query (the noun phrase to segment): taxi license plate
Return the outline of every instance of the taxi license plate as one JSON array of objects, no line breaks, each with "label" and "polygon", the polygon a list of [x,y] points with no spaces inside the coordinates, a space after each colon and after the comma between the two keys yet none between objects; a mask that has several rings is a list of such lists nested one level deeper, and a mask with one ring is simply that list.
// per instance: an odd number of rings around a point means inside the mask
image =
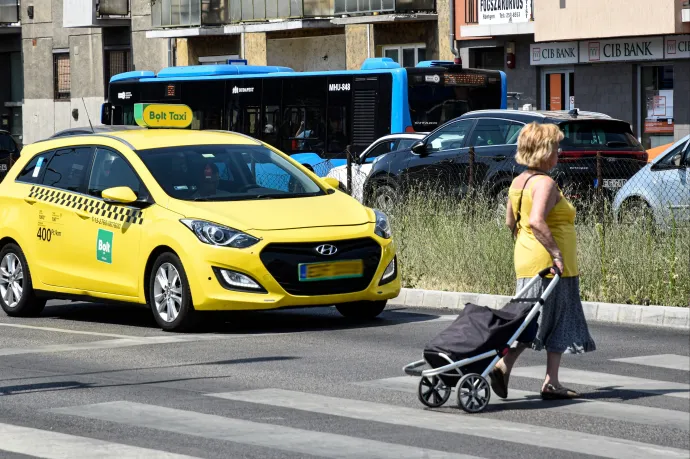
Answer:
[{"label": "taxi license plate", "polygon": [[305,282],[312,281],[319,281],[363,277],[363,260],[349,260],[347,261],[316,263],[304,263],[298,265],[299,281]]}]

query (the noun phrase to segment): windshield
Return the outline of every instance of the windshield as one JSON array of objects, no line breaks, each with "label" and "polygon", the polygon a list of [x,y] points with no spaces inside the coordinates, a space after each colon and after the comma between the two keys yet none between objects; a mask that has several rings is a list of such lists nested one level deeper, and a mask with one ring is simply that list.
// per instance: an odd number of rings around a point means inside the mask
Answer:
[{"label": "windshield", "polygon": [[161,187],[173,198],[192,201],[225,201],[290,198],[321,195],[326,194],[316,183],[289,161],[266,147],[258,145],[192,145],[140,150],[137,153]]}]

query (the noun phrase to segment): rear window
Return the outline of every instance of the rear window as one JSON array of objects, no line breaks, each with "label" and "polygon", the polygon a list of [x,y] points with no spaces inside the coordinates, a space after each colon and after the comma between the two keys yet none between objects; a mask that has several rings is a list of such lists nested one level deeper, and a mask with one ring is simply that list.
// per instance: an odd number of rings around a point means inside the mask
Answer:
[{"label": "rear window", "polygon": [[578,121],[574,122],[561,123],[560,127],[565,136],[561,144],[562,149],[586,149],[609,150],[633,150],[637,151],[642,150],[642,146],[632,134],[629,127],[626,123],[611,121]]}]

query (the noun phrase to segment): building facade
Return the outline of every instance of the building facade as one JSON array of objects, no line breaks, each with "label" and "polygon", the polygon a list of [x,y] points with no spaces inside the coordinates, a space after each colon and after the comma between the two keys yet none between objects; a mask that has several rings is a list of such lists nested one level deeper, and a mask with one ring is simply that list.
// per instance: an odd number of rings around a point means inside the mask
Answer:
[{"label": "building facade", "polygon": [[23,143],[22,124],[23,74],[21,52],[21,29],[19,15],[19,0],[0,0],[0,130],[9,131],[18,141]]},{"label": "building facade", "polygon": [[457,0],[456,10],[465,14],[457,20],[456,34],[463,59],[471,67],[498,68],[507,72],[509,90],[519,94],[518,106],[528,104],[539,109],[577,109],[602,112],[629,122],[635,134],[647,149],[677,140],[690,133],[690,7],[682,0],[527,0],[511,2],[492,2],[480,0]]}]

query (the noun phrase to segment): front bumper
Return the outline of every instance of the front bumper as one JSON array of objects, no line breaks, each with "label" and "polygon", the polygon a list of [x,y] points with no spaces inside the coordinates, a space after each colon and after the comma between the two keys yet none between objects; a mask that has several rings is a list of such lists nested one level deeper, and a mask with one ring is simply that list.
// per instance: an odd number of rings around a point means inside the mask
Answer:
[{"label": "front bumper", "polygon": [[[252,231],[252,235],[262,238],[261,242],[247,249],[235,249],[211,246],[200,242],[192,235],[193,240],[185,241],[185,247],[189,249],[181,257],[190,285],[195,310],[204,311],[256,310],[311,306],[323,306],[360,301],[378,301],[396,298],[400,292],[400,269],[396,258],[396,270],[393,280],[388,279],[381,285],[384,272],[396,255],[395,243],[391,240],[385,240],[373,234],[373,224],[348,227],[322,228],[260,232]],[[365,261],[365,275],[370,276],[365,281],[361,279],[343,280],[336,284],[329,285],[323,281],[309,282],[309,289],[305,290],[293,280],[289,281],[268,269],[266,253],[276,246],[294,246],[311,245],[315,247],[324,243],[347,245],[348,241],[358,241],[369,240],[369,244],[374,243],[379,251],[375,260],[368,269]],[[244,291],[228,288],[217,273],[223,269],[238,272],[249,277],[262,287],[262,292]],[[311,262],[314,258],[306,260],[295,262]]]}]

